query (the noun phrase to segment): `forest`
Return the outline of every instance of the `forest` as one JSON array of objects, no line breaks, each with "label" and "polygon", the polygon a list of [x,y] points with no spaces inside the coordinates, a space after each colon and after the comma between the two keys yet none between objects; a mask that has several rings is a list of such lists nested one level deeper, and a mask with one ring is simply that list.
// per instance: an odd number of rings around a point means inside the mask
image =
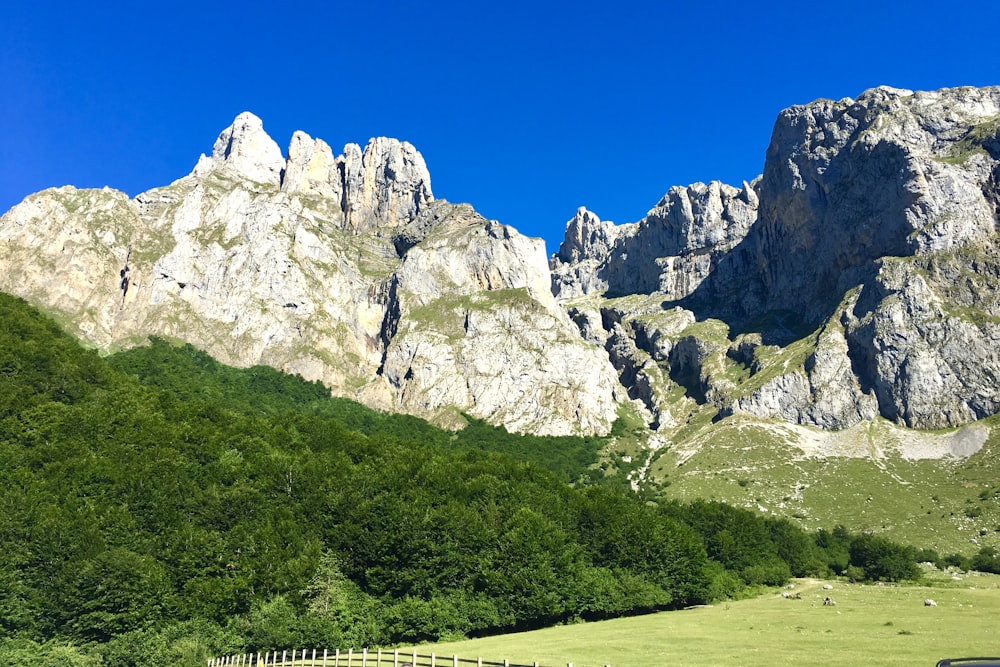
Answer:
[{"label": "forest", "polygon": [[190,346],[161,340],[105,357],[82,347],[47,317],[17,298],[0,294],[0,663],[16,665],[183,665],[224,653],[310,646],[336,648],[404,645],[675,609],[748,594],[798,576],[838,574],[892,582],[918,577],[917,563],[938,555],[838,526],[809,534],[790,522],[709,501],[680,504],[634,494],[619,476],[603,474],[596,464],[606,438],[518,436],[473,419],[462,432],[443,431],[417,418],[379,413],[344,399],[332,399],[325,387],[263,367],[230,369]]}]

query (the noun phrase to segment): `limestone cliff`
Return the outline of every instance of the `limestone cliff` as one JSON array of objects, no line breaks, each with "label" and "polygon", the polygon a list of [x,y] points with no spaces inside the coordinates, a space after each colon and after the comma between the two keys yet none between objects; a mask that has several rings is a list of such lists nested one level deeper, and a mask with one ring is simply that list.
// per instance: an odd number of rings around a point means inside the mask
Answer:
[{"label": "limestone cliff", "polygon": [[541,433],[606,432],[616,415],[616,378],[603,350],[584,341],[552,296],[543,242],[481,217],[471,207],[434,200],[425,161],[411,145],[391,139],[372,139],[364,150],[352,143],[337,157],[325,142],[296,132],[285,158],[254,115],[245,112],[220,134],[209,156],[202,156],[190,176],[131,198],[112,190],[53,189],[33,195],[1,218],[0,288],[43,306],[90,343],[106,350],[140,343],[152,334],[189,341],[225,362],[238,365],[266,364],[326,383],[335,394],[357,398],[377,407],[416,414],[452,424],[461,424],[460,411],[520,430]]},{"label": "limestone cliff", "polygon": [[[739,412],[829,428],[842,428],[879,415],[916,428],[957,426],[1000,411],[1000,327],[998,226],[1000,194],[1000,88],[964,88],[918,93],[882,87],[839,102],[824,100],[783,110],[776,122],[762,177],[738,189],[716,184],[674,188],[644,220],[620,228],[580,214],[569,223],[564,243],[552,261],[554,291],[578,313],[577,322],[604,322],[604,334],[582,327],[592,340],[614,340],[611,356],[633,395],[642,395],[653,410],[670,412],[669,385],[683,386],[689,398],[727,414]],[[671,378],[658,394],[642,388],[655,386],[650,377]],[[691,326],[677,330],[677,312],[687,312]],[[610,299],[625,295],[645,296],[641,299]]]}]

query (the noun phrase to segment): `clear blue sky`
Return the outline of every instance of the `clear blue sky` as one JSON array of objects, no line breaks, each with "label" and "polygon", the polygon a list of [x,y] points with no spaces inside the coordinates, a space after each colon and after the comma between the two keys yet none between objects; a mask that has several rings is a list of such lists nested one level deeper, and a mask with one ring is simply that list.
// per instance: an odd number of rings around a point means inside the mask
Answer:
[{"label": "clear blue sky", "polygon": [[327,141],[335,150],[382,134],[412,142],[427,160],[436,197],[471,203],[484,215],[546,239],[551,254],[562,236],[565,223],[582,204],[604,218],[626,223],[642,217],[670,186],[717,179],[737,185],[759,174],[775,117],[782,108],[824,97],[838,99],[881,84],[914,89],[1000,84],[1000,3],[994,1],[936,2],[667,2],[626,0],[385,2],[358,0],[259,2],[55,2],[6,2],[0,17],[0,210],[5,211],[30,193],[52,186],[113,187],[133,195],[184,176],[238,113],[252,110],[284,151],[296,128]]}]

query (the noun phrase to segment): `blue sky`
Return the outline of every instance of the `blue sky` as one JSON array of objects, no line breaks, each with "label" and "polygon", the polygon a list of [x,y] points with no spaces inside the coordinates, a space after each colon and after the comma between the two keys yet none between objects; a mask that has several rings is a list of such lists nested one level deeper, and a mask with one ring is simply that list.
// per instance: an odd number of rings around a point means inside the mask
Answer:
[{"label": "blue sky", "polygon": [[252,110],[284,151],[297,128],[335,147],[381,135],[409,141],[426,157],[436,197],[472,203],[482,214],[544,239],[554,253],[566,222],[582,204],[604,218],[626,223],[642,217],[670,186],[717,179],[737,185],[760,174],[774,119],[782,108],[824,97],[838,99],[881,84],[914,89],[1000,84],[1000,2],[975,0],[963,2],[728,2],[678,3],[630,0],[409,2],[188,2],[7,2],[0,27],[0,210],[5,211],[30,193],[52,186],[113,187],[133,195],[184,176],[238,113]]}]

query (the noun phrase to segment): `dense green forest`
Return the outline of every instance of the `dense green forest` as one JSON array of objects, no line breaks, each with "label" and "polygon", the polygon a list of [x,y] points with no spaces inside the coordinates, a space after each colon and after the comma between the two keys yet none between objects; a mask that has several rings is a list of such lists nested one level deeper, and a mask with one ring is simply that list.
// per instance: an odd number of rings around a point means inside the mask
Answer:
[{"label": "dense green forest", "polygon": [[0,565],[0,664],[69,665],[195,664],[209,655],[276,648],[385,646],[478,635],[684,607],[783,583],[790,577],[834,573],[888,580],[914,578],[917,560],[937,557],[875,536],[852,534],[842,527],[809,535],[789,522],[712,502],[652,503],[595,470],[602,438],[548,438],[514,435],[477,421],[455,434],[415,418],[381,414],[345,400],[331,399],[324,387],[262,367],[240,370],[225,367],[192,348],[160,341],[106,358],[83,348],[48,319],[18,299],[0,294]]}]

